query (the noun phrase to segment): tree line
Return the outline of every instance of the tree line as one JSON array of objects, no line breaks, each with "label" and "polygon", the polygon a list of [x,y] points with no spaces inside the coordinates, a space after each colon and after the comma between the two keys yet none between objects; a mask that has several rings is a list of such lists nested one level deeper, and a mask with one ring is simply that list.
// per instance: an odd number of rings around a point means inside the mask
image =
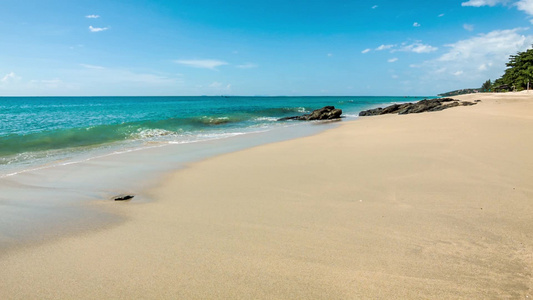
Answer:
[{"label": "tree line", "polygon": [[523,90],[528,88],[528,81],[531,89],[533,86],[533,49],[530,49],[523,52],[519,52],[515,55],[511,55],[508,63],[506,63],[507,68],[501,78],[499,78],[493,82],[489,79],[481,86],[481,91],[486,92],[504,90]]}]

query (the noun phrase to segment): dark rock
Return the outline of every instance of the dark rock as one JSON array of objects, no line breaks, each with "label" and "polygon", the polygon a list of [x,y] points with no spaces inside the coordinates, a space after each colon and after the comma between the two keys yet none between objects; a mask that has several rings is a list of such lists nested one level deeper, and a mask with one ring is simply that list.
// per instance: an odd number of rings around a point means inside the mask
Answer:
[{"label": "dark rock", "polygon": [[389,114],[395,113],[400,114],[420,113],[424,112],[439,111],[449,108],[457,106],[465,106],[474,105],[477,103],[464,101],[463,102],[450,98],[443,98],[439,99],[426,99],[419,101],[415,103],[393,104],[384,108],[377,108],[359,112],[359,116],[367,116]]},{"label": "dark rock", "polygon": [[445,105],[441,105],[432,109],[431,111],[439,111],[449,108],[453,107],[460,106],[460,102],[452,102],[452,103]]},{"label": "dark rock", "polygon": [[409,111],[413,104],[411,103],[407,103],[400,105],[400,106],[397,112],[399,114],[404,114],[408,112],[406,111]]},{"label": "dark rock", "polygon": [[441,99],[437,99],[441,102],[445,102],[458,101],[458,100],[450,98],[439,98]]},{"label": "dark rock", "polygon": [[393,113],[397,112],[400,107],[400,105],[398,104],[394,104],[387,107],[382,110],[381,110],[380,114],[386,114]]},{"label": "dark rock", "polygon": [[133,195],[119,195],[114,197],[113,196],[114,201],[124,201],[132,199],[135,196]]},{"label": "dark rock", "polygon": [[361,111],[359,114],[359,116],[367,116],[380,115],[380,114],[383,109],[384,108],[375,108],[377,109],[372,109],[364,111]]},{"label": "dark rock", "polygon": [[334,106],[327,106],[320,109],[315,110],[309,114],[307,114],[299,116],[294,116],[277,119],[279,120],[277,121],[296,120],[308,121],[317,120],[330,120],[337,119],[341,118],[342,111],[341,109],[337,109],[336,110]]}]

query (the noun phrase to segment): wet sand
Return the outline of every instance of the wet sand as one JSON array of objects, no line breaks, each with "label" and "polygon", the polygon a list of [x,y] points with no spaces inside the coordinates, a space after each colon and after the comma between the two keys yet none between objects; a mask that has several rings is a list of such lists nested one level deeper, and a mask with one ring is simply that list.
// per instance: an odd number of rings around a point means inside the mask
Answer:
[{"label": "wet sand", "polygon": [[204,299],[208,298],[227,299],[287,299],[430,298],[445,299],[532,298],[533,292],[533,93],[471,95],[453,97],[465,100],[483,100],[479,104],[430,113],[365,117],[313,136],[265,145],[204,160],[170,174],[154,189],[148,192],[153,202],[99,202],[92,204],[126,221],[102,229],[56,239],[48,243],[23,247],[0,256],[0,299],[132,299]]}]

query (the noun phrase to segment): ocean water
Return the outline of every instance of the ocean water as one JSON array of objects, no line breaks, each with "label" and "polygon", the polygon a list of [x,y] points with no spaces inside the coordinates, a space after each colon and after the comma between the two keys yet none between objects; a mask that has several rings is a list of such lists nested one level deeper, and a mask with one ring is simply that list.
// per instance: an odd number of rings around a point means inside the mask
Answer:
[{"label": "ocean water", "polygon": [[208,157],[259,145],[308,135],[336,126],[337,123],[326,122],[276,121],[280,118],[307,113],[327,105],[332,105],[343,110],[343,120],[355,119],[361,110],[393,103],[422,100],[424,97],[169,97],[0,97],[0,250],[28,242],[44,241],[61,234],[94,229],[97,224],[113,224],[120,220],[114,213],[105,213],[109,207],[112,212],[117,203],[110,201],[114,195],[126,193],[135,195],[133,202],[140,203],[153,200],[144,191],[155,185],[165,172],[184,167],[189,163]]},{"label": "ocean water", "polygon": [[116,151],[141,147],[156,143],[186,143],[217,139],[293,125],[294,122],[277,122],[278,118],[306,113],[327,105],[332,105],[343,110],[344,116],[355,117],[360,110],[383,103],[419,100],[416,98],[392,97],[12,97],[2,97],[0,101],[0,176],[6,176],[40,164],[46,164],[73,158],[80,155],[87,156],[96,155],[106,151]]}]

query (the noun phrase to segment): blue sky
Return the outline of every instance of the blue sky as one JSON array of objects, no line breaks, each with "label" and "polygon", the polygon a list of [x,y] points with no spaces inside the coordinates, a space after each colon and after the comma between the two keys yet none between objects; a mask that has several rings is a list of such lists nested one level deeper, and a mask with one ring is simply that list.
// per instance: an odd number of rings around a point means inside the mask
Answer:
[{"label": "blue sky", "polygon": [[241,0],[213,1],[200,0],[116,1],[2,0],[0,7],[0,96],[19,95],[311,95],[430,95],[461,88],[478,87],[487,79],[495,79],[503,74],[509,55],[528,49],[533,43],[533,0],[454,0],[437,1],[417,0],[301,1],[277,0],[263,1]]}]

